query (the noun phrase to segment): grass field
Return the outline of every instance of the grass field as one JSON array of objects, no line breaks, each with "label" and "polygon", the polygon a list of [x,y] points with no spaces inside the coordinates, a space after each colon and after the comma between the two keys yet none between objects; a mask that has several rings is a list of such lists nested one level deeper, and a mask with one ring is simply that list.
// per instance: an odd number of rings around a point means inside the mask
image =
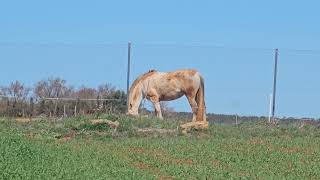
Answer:
[{"label": "grass field", "polygon": [[308,125],[299,128],[299,124],[292,123],[288,125],[268,126],[265,122],[244,123],[237,126],[229,125],[211,125],[209,129],[204,131],[193,131],[187,135],[182,135],[179,131],[169,134],[138,134],[134,129],[147,127],[162,128],[175,128],[182,122],[142,118],[136,119],[131,119],[124,116],[104,115],[106,119],[120,121],[120,126],[116,132],[105,125],[91,125],[88,117],[81,117],[72,119],[56,120],[40,120],[29,122],[17,122],[11,119],[0,119],[0,179],[236,179],[240,178],[247,179],[320,179],[320,126]]}]

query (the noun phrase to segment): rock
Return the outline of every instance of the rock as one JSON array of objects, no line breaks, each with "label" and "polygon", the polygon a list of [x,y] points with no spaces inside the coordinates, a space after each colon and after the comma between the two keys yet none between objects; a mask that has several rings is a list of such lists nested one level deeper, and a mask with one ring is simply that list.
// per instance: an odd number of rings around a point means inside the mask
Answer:
[{"label": "rock", "polygon": [[178,130],[174,129],[167,129],[151,128],[140,128],[136,130],[138,133],[149,134],[155,133],[162,134],[171,134],[176,132]]},{"label": "rock", "polygon": [[180,125],[181,130],[182,128],[182,133],[185,134],[193,128],[194,129],[200,130],[203,129],[208,129],[208,125],[209,127],[208,121],[194,121],[196,122],[191,122]]},{"label": "rock", "polygon": [[109,120],[97,119],[93,119],[95,120],[90,120],[91,124],[95,125],[102,124],[106,124],[111,128],[116,130],[119,126],[121,124],[117,121],[113,121],[115,122]]}]

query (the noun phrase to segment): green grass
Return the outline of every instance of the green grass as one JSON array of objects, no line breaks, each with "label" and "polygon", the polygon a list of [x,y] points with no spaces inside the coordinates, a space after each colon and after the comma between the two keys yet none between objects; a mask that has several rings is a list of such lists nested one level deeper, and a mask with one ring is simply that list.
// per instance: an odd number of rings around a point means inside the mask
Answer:
[{"label": "green grass", "polygon": [[140,135],[135,132],[135,128],[153,127],[158,128],[176,128],[180,122],[145,118],[132,119],[124,116],[112,115],[103,115],[106,119],[120,121],[120,126],[116,134],[106,125],[92,125],[88,122],[89,117],[82,117],[57,121],[44,119],[28,123],[18,123],[13,120],[7,119],[0,120],[0,179],[173,179],[282,179],[320,179],[320,127],[308,125],[299,129],[296,124],[284,125],[269,128],[264,122],[252,123],[245,123],[238,126],[224,125],[211,125],[209,129],[204,131],[194,131],[187,135],[182,135],[178,132],[173,135]]}]

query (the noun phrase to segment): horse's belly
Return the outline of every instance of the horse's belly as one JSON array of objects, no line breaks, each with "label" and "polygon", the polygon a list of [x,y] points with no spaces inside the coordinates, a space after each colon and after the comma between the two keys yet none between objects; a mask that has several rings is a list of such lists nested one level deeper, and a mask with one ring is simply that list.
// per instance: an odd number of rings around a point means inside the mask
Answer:
[{"label": "horse's belly", "polygon": [[160,100],[164,101],[168,101],[177,99],[184,95],[184,92],[181,87],[181,82],[172,79],[170,80],[167,79],[167,77],[165,77],[161,79],[162,80],[156,82],[155,85],[156,88],[155,88],[160,98]]},{"label": "horse's belly", "polygon": [[164,93],[160,96],[160,100],[164,101],[168,101],[177,99],[183,96],[185,94],[181,91],[173,91],[165,93]]}]

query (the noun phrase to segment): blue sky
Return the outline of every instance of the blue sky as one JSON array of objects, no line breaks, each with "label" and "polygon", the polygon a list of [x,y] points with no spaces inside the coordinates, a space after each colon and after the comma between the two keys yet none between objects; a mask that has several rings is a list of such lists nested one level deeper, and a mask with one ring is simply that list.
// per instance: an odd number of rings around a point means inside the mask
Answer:
[{"label": "blue sky", "polygon": [[[319,12],[320,2],[316,1],[223,1],[179,1],[175,0],[149,1],[69,1],[0,1],[0,59],[1,63],[0,84],[5,85],[14,80],[20,80],[28,85],[50,76],[61,76],[74,86],[86,85],[93,87],[108,81],[119,88],[125,89],[126,51],[126,42],[132,42],[132,79],[151,68],[166,71],[184,68],[197,68],[206,79],[206,94],[208,111],[216,113],[268,115],[268,97],[272,89],[273,48],[280,48],[277,111],[278,116],[303,116],[320,117],[318,105],[320,85],[318,80],[320,63],[319,58],[320,27]],[[185,98],[169,105],[181,111],[189,111]]]}]

